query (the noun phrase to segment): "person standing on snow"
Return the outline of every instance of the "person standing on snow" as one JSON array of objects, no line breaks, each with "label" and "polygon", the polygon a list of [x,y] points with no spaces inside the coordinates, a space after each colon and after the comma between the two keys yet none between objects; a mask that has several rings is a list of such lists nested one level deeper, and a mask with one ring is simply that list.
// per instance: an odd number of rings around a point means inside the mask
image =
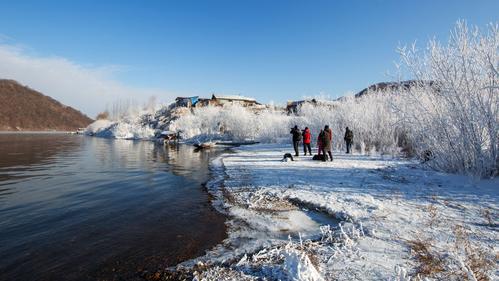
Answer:
[{"label": "person standing on snow", "polygon": [[323,135],[321,139],[322,143],[322,151],[324,154],[324,160],[322,161],[326,161],[326,151],[329,156],[331,162],[332,160],[333,162],[333,158],[331,150],[332,144],[332,131],[329,127],[327,124],[324,129],[324,131]]},{"label": "person standing on snow", "polygon": [[351,153],[351,149],[353,142],[353,134],[352,130],[350,130],[347,126],[346,129],[344,139],[346,143],[346,152],[347,154]]},{"label": "person standing on snow", "polygon": [[294,147],[295,152],[295,156],[299,156],[299,149],[298,149],[300,141],[301,141],[301,133],[297,126],[295,124],[294,128],[291,129],[290,134],[292,134],[293,147]]},{"label": "person standing on snow", "polygon": [[307,148],[310,156],[311,156],[311,144],[310,146],[311,140],[311,135],[310,131],[308,127],[306,127],[302,134],[303,138],[303,142],[304,154],[306,157],[307,153]]},{"label": "person standing on snow", "polygon": [[321,129],[318,135],[317,142],[318,151],[318,155],[320,156],[322,151],[322,140],[324,132],[322,129]]}]

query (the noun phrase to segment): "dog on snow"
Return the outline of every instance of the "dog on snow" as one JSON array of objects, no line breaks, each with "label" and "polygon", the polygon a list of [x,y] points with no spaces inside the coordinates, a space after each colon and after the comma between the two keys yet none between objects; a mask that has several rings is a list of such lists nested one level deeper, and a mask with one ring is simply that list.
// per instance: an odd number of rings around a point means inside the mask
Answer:
[{"label": "dog on snow", "polygon": [[291,153],[285,153],[282,160],[283,162],[294,161],[293,156],[292,157]]}]

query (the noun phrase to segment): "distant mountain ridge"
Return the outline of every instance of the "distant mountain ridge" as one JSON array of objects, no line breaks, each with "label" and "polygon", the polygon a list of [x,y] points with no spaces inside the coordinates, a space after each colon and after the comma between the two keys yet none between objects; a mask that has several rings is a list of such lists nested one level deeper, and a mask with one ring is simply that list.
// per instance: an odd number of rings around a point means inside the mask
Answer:
[{"label": "distant mountain ridge", "polygon": [[354,95],[357,98],[361,97],[371,92],[390,90],[395,90],[400,89],[407,90],[413,87],[424,85],[429,85],[430,87],[434,87],[434,89],[438,90],[438,88],[435,83],[436,82],[431,81],[411,80],[395,82],[381,82],[371,85]]},{"label": "distant mountain ridge", "polygon": [[21,84],[14,80],[0,79],[0,130],[5,131],[46,131],[50,130],[67,131],[73,131],[79,128],[88,126],[93,120],[79,111],[71,107],[64,105],[52,98]]}]

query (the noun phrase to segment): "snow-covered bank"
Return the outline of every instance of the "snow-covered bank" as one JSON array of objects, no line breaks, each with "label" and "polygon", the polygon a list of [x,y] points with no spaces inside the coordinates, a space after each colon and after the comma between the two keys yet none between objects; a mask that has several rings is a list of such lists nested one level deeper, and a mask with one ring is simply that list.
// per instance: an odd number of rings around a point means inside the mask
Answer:
[{"label": "snow-covered bank", "polygon": [[[471,178],[440,173],[423,169],[420,164],[390,157],[336,154],[334,162],[314,162],[310,156],[300,157],[294,162],[281,162],[282,155],[291,149],[278,145],[259,145],[240,149],[236,154],[229,154],[218,160],[218,169],[223,172],[212,184],[211,190],[217,199],[218,208],[230,215],[228,223],[229,237],[222,245],[195,261],[195,278],[208,280],[255,279],[260,278],[290,280],[409,280],[407,276],[454,280],[493,280],[499,277],[497,261],[499,235],[497,221],[499,209],[499,180],[475,181]],[[324,215],[321,220],[309,211]],[[193,266],[192,261],[178,266]],[[324,225],[330,217],[329,226]]]}]

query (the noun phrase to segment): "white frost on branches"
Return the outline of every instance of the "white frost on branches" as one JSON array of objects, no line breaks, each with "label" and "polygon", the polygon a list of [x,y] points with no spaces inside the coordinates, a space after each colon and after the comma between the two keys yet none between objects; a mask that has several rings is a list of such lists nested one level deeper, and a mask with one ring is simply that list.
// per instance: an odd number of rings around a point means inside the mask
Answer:
[{"label": "white frost on branches", "polygon": [[471,29],[463,22],[458,22],[447,45],[442,45],[433,39],[429,44],[426,51],[421,53],[414,47],[400,49],[400,54],[405,66],[416,79],[421,82],[418,86],[402,92],[405,102],[400,105],[400,119],[409,130],[413,146],[418,152],[431,151],[432,160],[427,163],[437,169],[457,173],[465,173],[485,177],[495,176],[498,172],[499,148],[499,76],[497,71],[499,64],[499,25],[491,25],[487,33],[483,34],[476,27]]}]

